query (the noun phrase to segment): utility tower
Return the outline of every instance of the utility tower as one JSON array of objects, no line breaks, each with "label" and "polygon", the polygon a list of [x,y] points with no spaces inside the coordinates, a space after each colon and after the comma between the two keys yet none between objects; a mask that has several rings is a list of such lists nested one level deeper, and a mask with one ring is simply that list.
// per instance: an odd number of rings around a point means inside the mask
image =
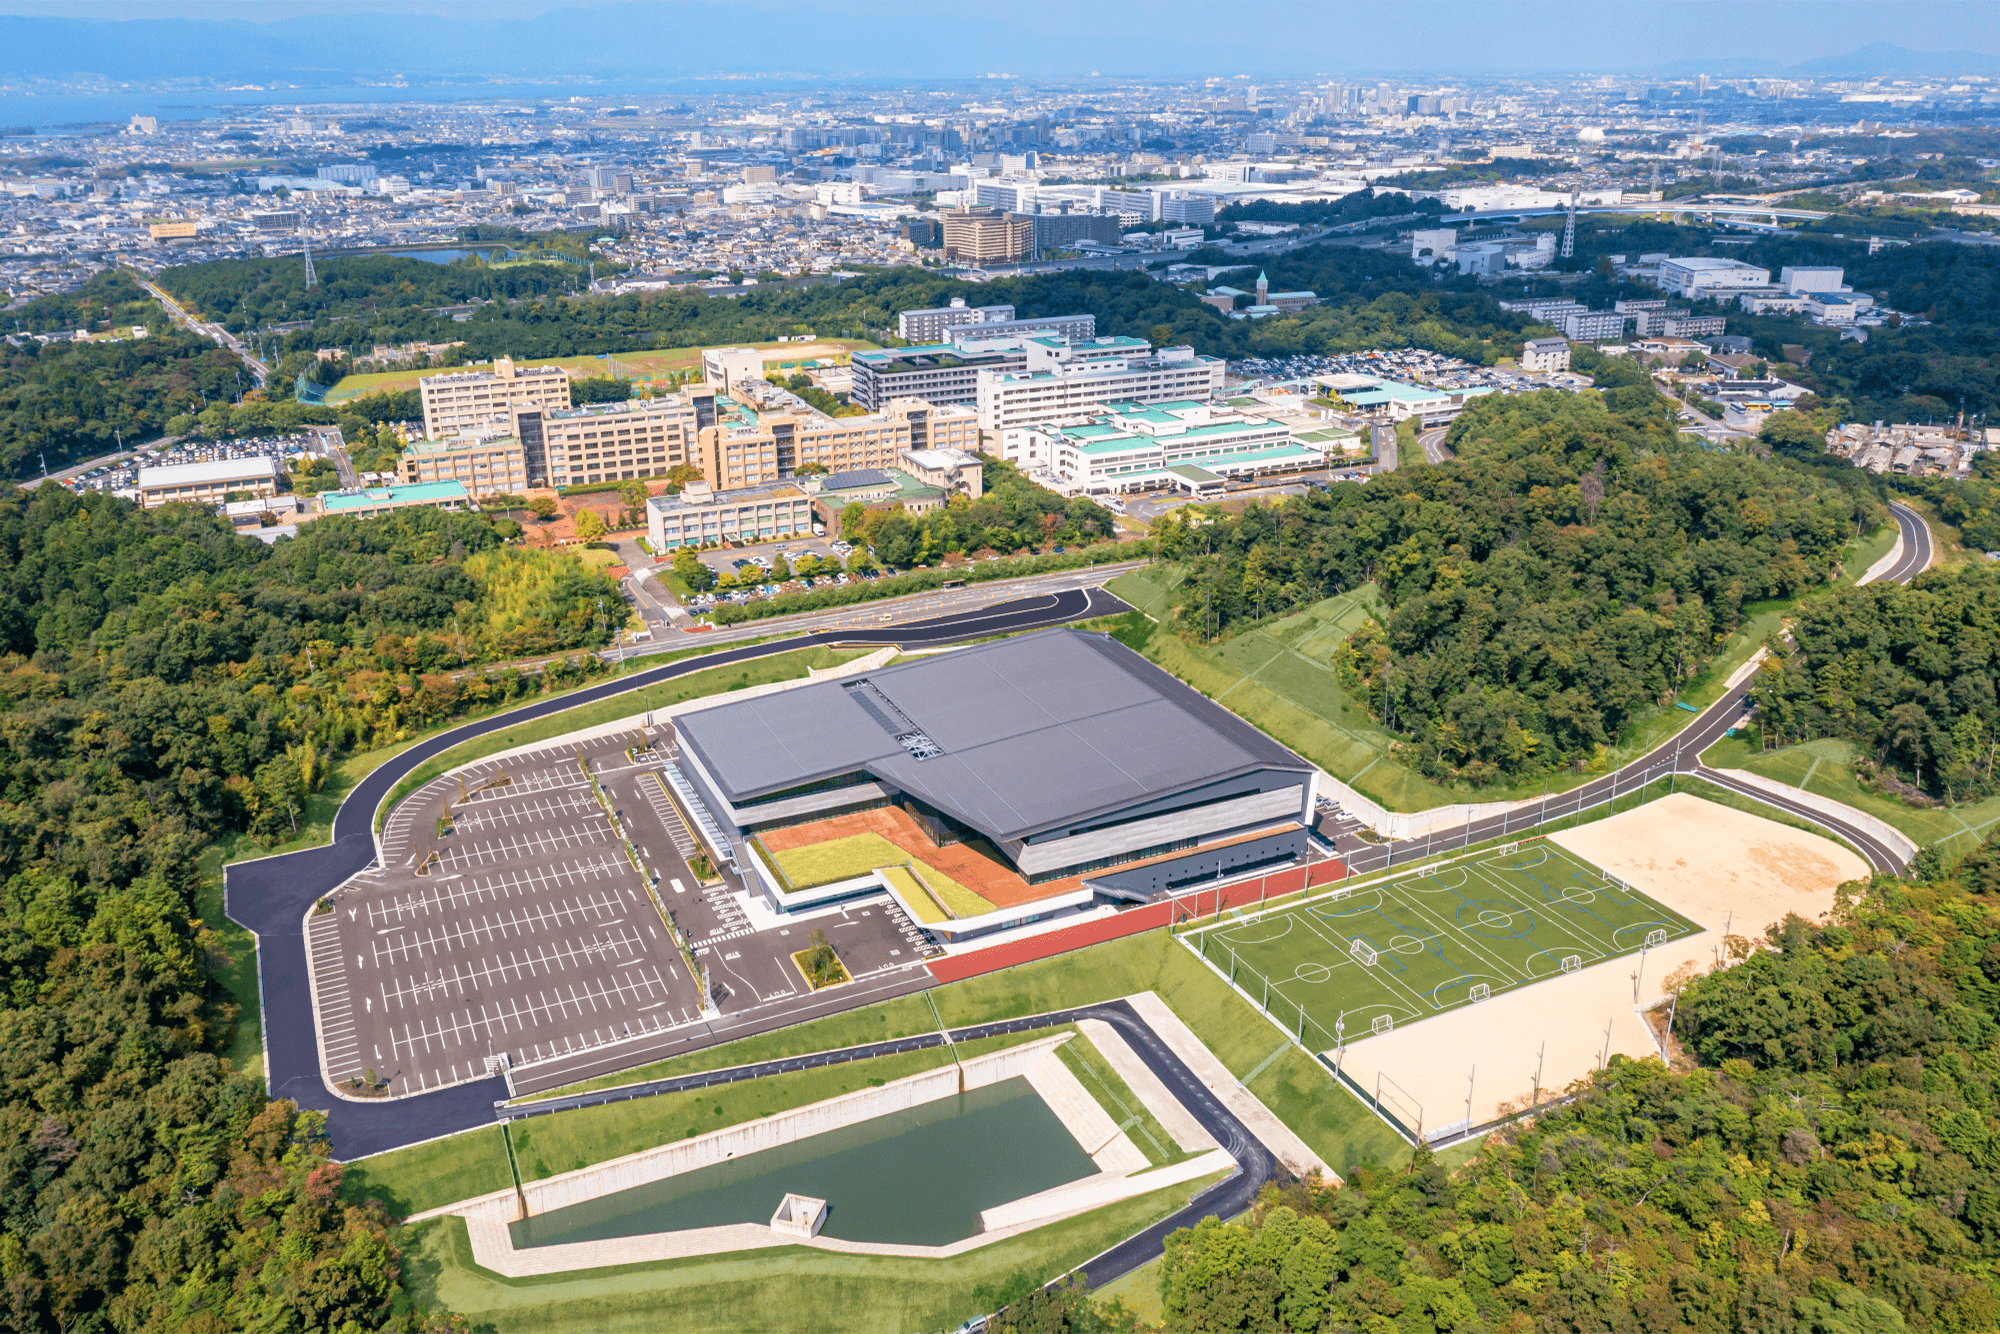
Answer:
[{"label": "utility tower", "polygon": [[304,238],[305,286],[309,290],[317,285],[317,279],[316,272],[310,252],[309,236]]},{"label": "utility tower", "polygon": [[1649,192],[1649,200],[1656,202],[1661,201],[1662,195],[1659,164],[1655,162],[1652,168]]},{"label": "utility tower", "polygon": [[1568,207],[1561,248],[1561,259],[1568,260],[1573,258],[1576,221],[1576,211],[1580,192],[1580,188],[1573,188],[1572,194]]}]

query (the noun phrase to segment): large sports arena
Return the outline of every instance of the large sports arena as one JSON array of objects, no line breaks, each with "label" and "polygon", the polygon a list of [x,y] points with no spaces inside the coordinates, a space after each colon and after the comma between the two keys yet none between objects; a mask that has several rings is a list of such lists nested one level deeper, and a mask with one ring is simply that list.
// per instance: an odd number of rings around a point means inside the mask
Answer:
[{"label": "large sports arena", "polygon": [[1315,767],[1106,635],[1054,628],[686,714],[677,719],[676,781],[711,846],[781,911],[887,886],[932,930],[958,938],[1113,899],[1139,900],[1222,873],[1301,858],[1313,805]]}]

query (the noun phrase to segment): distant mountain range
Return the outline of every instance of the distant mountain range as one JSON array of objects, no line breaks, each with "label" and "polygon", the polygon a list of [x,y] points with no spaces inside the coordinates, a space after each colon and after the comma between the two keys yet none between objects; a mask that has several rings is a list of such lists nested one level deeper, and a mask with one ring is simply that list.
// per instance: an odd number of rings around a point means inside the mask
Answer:
[{"label": "distant mountain range", "polygon": [[1918,51],[1887,42],[1875,42],[1842,55],[1822,57],[1790,65],[1775,59],[1748,57],[1679,60],[1661,67],[1658,73],[1684,77],[1704,73],[1726,77],[1804,77],[1827,78],[1931,77],[2000,74],[2000,57],[1980,52],[1957,51],[1935,52]]}]

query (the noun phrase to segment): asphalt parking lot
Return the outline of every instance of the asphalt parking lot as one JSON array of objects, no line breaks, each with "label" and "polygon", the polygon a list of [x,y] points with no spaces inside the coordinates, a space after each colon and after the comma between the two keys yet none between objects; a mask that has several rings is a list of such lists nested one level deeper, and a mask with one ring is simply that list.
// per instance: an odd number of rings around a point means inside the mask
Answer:
[{"label": "asphalt parking lot", "polygon": [[719,573],[734,573],[736,561],[749,559],[756,556],[773,559],[781,552],[786,553],[788,563],[808,551],[821,558],[841,559],[832,549],[832,539],[812,536],[801,536],[738,548],[721,548],[702,551],[699,559]]},{"label": "asphalt parking lot", "polygon": [[[823,928],[861,990],[909,985],[908,971],[937,949],[886,895],[782,917],[744,891],[727,867],[706,886],[688,868],[697,846],[660,773],[673,754],[671,730],[663,726],[588,739],[553,742],[526,754],[483,761],[429,782],[399,804],[382,827],[379,864],[344,883],[306,923],[323,1074],[337,1092],[356,1097],[352,1079],[372,1071],[394,1097],[487,1077],[503,1061],[518,1092],[536,1091],[672,1053],[708,1031],[711,1022],[793,1007],[817,1009],[833,998],[810,991],[790,957]],[[704,1012],[703,984],[673,937],[678,926],[707,976],[712,1008]],[[657,903],[624,846],[627,836],[656,884]],[[618,819],[614,825],[583,769],[586,762]]]}]

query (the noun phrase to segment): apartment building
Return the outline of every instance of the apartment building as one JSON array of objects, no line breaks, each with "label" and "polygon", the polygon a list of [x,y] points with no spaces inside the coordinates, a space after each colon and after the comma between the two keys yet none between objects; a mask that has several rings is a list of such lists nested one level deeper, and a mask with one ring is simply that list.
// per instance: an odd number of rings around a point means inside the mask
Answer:
[{"label": "apartment building", "polygon": [[498,427],[490,426],[468,431],[453,439],[415,441],[405,449],[399,460],[397,471],[404,484],[458,481],[472,494],[518,493],[530,485],[523,444],[518,436],[503,433]]},{"label": "apartment building", "polygon": [[563,486],[660,476],[694,460],[699,427],[714,422],[714,394],[697,392],[582,406],[546,413],[541,420],[549,486]]},{"label": "apartment building", "polygon": [[700,430],[693,462],[701,468],[705,482],[717,493],[773,484],[812,464],[833,472],[895,466],[902,452],[913,449],[977,450],[980,434],[977,414],[965,406],[937,406],[915,399],[895,399],[882,411],[854,417],[831,417],[808,408],[773,410],[727,396],[718,399],[716,424]]},{"label": "apartment building", "polygon": [[946,259],[976,265],[1018,263],[1031,259],[1035,252],[1035,227],[1032,215],[996,214],[990,211],[963,210],[943,213],[943,248]]},{"label": "apartment building", "polygon": [[1563,338],[1539,338],[1524,341],[1520,364],[1522,371],[1532,374],[1564,370],[1569,368],[1571,355],[1569,342]]},{"label": "apartment building", "polygon": [[979,373],[976,400],[979,427],[989,437],[1028,425],[1078,419],[1095,405],[1116,402],[1148,404],[1179,400],[1207,400],[1221,392],[1225,365],[1219,358],[1197,355],[1188,346],[1155,350],[1144,340],[1118,336],[1077,341],[1041,336],[1027,341],[1028,362],[1022,369]]},{"label": "apartment building", "polygon": [[266,455],[246,458],[140,468],[137,483],[142,507],[150,509],[175,501],[220,504],[230,493],[244,493],[257,498],[276,495],[278,487],[278,461]]},{"label": "apartment building", "polygon": [[947,307],[907,310],[898,314],[898,337],[912,343],[934,344],[943,342],[952,330],[963,325],[1010,321],[1015,318],[1016,308],[1008,304],[978,307],[969,307],[963,298],[954,298]]},{"label": "apartment building", "polygon": [[501,421],[514,430],[513,415],[521,411],[550,412],[571,407],[569,372],[558,366],[517,367],[511,358],[499,357],[489,370],[458,371],[423,377],[420,384],[426,435],[434,439],[449,438],[463,431]]}]

